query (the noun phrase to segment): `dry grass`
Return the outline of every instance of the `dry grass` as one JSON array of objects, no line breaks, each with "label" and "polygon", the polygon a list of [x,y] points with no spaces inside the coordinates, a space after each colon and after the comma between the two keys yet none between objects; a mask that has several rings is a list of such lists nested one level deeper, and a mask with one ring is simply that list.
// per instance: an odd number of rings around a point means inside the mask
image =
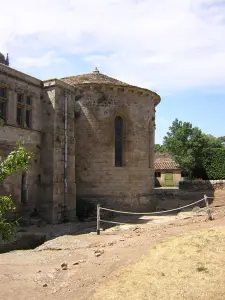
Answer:
[{"label": "dry grass", "polygon": [[119,300],[153,300],[157,299],[180,300],[188,299],[221,300],[225,299],[225,226],[213,229],[199,232],[170,239],[166,242],[160,244],[151,249],[149,254],[136,264],[123,269],[119,272],[115,274],[113,279],[109,280],[105,285],[99,287],[94,296],[90,299]]}]

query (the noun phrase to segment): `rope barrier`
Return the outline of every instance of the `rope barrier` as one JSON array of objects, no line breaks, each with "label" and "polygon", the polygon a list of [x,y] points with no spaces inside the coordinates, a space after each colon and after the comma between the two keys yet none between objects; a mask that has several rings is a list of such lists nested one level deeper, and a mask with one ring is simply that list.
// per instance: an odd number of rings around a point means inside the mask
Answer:
[{"label": "rope barrier", "polygon": [[145,213],[129,212],[119,211],[111,209],[100,207],[100,210],[102,210],[114,212],[123,214],[140,215],[150,215],[161,214],[174,211],[189,207],[193,205],[202,202],[200,201],[205,201],[205,198],[201,199],[197,201],[187,205],[183,206],[184,207],[179,207],[174,209],[162,211],[157,211],[155,212]]},{"label": "rope barrier", "polygon": [[215,196],[217,197],[206,197],[209,199],[220,199],[225,198],[225,196],[219,197]]},{"label": "rope barrier", "polygon": [[[113,221],[109,221],[101,219],[100,218],[100,222],[107,223],[115,224],[122,225],[134,225],[134,226],[138,224],[130,223],[125,223]],[[203,211],[206,212],[206,210]],[[199,211],[195,212],[198,213],[198,212]]]},{"label": "rope barrier", "polygon": [[[125,223],[113,221],[109,221],[101,219],[100,216],[100,210],[114,212],[123,214],[138,215],[150,215],[163,214],[165,213],[177,211],[194,205],[199,203],[203,201],[205,201],[206,206],[205,207],[208,217],[209,220],[213,220],[210,207],[208,200],[209,199],[214,199],[214,197],[208,197],[205,195],[204,194],[204,198],[184,206],[173,209],[161,211],[152,212],[148,213],[128,212],[115,210],[102,207],[101,208],[99,203],[97,206],[97,235],[100,235],[100,222],[115,224],[121,225],[125,225],[129,224],[130,225],[132,223]],[[223,198],[225,197],[221,197],[219,198]]]},{"label": "rope barrier", "polygon": [[[113,221],[111,221],[100,219],[100,222],[107,223],[122,225],[136,225],[133,223],[125,223]],[[197,211],[196,212],[196,213],[203,212],[207,212],[207,207],[203,207],[205,208],[201,208]]]}]

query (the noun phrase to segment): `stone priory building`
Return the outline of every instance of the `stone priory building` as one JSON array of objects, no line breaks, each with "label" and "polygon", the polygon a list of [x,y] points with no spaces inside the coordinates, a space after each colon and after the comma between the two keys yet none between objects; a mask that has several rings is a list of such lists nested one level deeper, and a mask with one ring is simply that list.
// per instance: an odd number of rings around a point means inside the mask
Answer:
[{"label": "stone priory building", "polygon": [[5,157],[14,148],[18,140],[23,140],[26,148],[30,149],[34,155],[27,172],[18,173],[6,179],[0,187],[0,194],[11,194],[16,206],[16,216],[28,216],[35,211],[42,218],[51,223],[59,223],[65,220],[72,221],[76,219],[76,205],[77,199],[95,204],[99,203],[109,208],[133,211],[149,211],[154,209],[155,202],[154,189],[154,159],[155,109],[160,100],[159,95],[147,89],[130,85],[100,73],[98,69],[88,74],[42,81],[9,67],[8,59],[0,53],[0,118],[2,119],[0,129],[0,157]]}]

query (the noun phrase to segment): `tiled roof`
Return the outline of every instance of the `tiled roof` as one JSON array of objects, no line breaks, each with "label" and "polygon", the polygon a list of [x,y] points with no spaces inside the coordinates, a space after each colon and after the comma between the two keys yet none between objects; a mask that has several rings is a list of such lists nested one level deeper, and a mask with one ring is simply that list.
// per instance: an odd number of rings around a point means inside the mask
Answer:
[{"label": "tiled roof", "polygon": [[[158,96],[156,93],[149,90],[145,88],[134,86],[113,78],[103,74],[99,72],[97,68],[91,73],[81,75],[71,76],[62,78],[60,79],[68,84],[75,86],[82,85],[95,84],[114,85],[114,86],[127,87],[138,89],[140,89],[147,92],[151,92]],[[159,96],[158,103],[160,102],[160,98]]]},{"label": "tiled roof", "polygon": [[174,161],[155,161],[155,169],[158,170],[171,170],[180,169],[179,165]]},{"label": "tiled roof", "polygon": [[91,73],[80,75],[73,76],[61,78],[61,80],[67,82],[67,83],[72,85],[87,84],[107,84],[112,85],[127,86],[131,86],[128,84],[123,82],[108,76],[101,73],[96,69],[96,70]]},{"label": "tiled roof", "polygon": [[157,152],[156,154],[155,152],[155,169],[158,170],[171,170],[180,169],[180,168],[179,164],[175,162],[171,155],[168,153],[161,153]]}]

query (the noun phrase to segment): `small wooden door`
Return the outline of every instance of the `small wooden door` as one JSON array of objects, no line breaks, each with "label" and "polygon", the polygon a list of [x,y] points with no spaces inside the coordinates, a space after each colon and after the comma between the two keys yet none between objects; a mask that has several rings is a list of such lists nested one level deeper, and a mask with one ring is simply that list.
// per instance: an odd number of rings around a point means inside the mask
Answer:
[{"label": "small wooden door", "polygon": [[173,173],[166,173],[165,176],[165,185],[168,186],[173,186],[174,185],[173,178]]}]

